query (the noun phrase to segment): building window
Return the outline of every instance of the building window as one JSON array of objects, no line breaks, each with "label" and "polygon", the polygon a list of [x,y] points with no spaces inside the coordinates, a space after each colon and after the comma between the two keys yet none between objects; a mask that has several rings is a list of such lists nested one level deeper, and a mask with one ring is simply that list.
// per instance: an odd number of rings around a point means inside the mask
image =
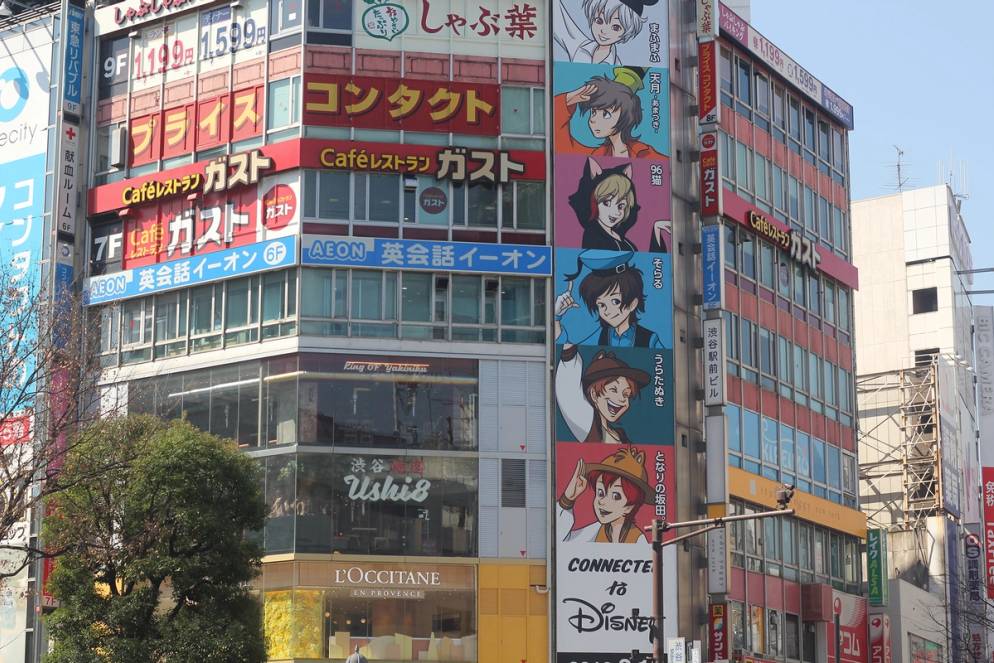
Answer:
[{"label": "building window", "polygon": [[501,507],[524,508],[526,504],[526,461],[522,459],[501,459]]},{"label": "building window", "polygon": [[501,90],[501,133],[505,135],[509,134],[527,136],[544,136],[545,130],[545,122],[544,111],[545,107],[544,94],[544,88],[535,88],[508,86],[503,86]]},{"label": "building window", "polygon": [[302,0],[277,0],[270,5],[272,30],[272,35],[274,36],[295,30],[300,27],[302,20]]},{"label": "building window", "polygon": [[919,289],[912,291],[913,307],[913,314],[919,314],[923,313],[934,312],[938,310],[937,287]]},{"label": "building window", "polygon": [[300,81],[300,76],[294,76],[269,83],[266,108],[267,112],[267,131],[275,131],[298,125],[300,121],[300,102],[301,98]]},{"label": "building window", "polygon": [[308,0],[308,27],[332,31],[351,33],[352,25],[352,3],[347,0]]},{"label": "building window", "polygon": [[545,337],[545,285],[542,279],[438,273],[335,269],[304,269],[302,279],[301,333],[326,336],[381,337],[465,341],[542,343]]},{"label": "building window", "polygon": [[722,103],[729,107],[733,107],[733,102],[732,98],[734,93],[733,87],[732,66],[732,53],[727,49],[721,47],[719,57],[719,66],[720,84]]},{"label": "building window", "polygon": [[920,367],[927,366],[933,362],[940,352],[940,348],[928,348],[928,349],[915,350],[915,366]]}]

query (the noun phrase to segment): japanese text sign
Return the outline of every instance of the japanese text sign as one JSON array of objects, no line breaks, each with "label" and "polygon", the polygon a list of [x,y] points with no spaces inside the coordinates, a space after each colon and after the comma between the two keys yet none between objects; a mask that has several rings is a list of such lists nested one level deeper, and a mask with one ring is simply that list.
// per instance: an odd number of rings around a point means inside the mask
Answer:
[{"label": "japanese text sign", "polygon": [[61,137],[59,150],[57,158],[57,187],[55,208],[57,227],[60,232],[72,235],[76,232],[80,166],[79,161],[79,127],[64,118],[61,127]]},{"label": "japanese text sign", "polygon": [[302,264],[309,265],[365,267],[462,272],[493,273],[547,276],[551,275],[551,248],[544,246],[481,243],[472,243],[369,238],[335,237],[312,235],[302,238]]},{"label": "japanese text sign", "polygon": [[723,4],[719,4],[720,29],[761,60],[790,84],[803,93],[829,113],[846,128],[853,129],[853,110],[851,105],[824,85],[785,53]]},{"label": "japanese text sign", "polygon": [[261,135],[263,124],[263,86],[255,86],[182,106],[168,108],[160,112],[134,117],[129,124],[129,162],[132,167],[191,153],[196,150],[203,150],[230,142],[235,142]]},{"label": "japanese text sign", "polygon": [[702,257],[703,279],[703,308],[708,311],[722,308],[724,304],[724,243],[722,235],[723,226],[719,224],[711,224],[702,227]]},{"label": "japanese text sign", "polygon": [[549,31],[545,19],[547,3],[533,0],[484,0],[468,3],[457,0],[366,0],[364,4],[357,3],[354,12],[354,42],[356,47],[372,49],[400,49],[433,53],[491,56],[499,53],[506,58],[544,59],[545,34]]},{"label": "japanese text sign", "polygon": [[728,658],[729,651],[728,638],[728,626],[727,605],[723,603],[717,603],[710,606],[709,634],[710,638],[709,656],[709,660],[716,661]]},{"label": "japanese text sign", "polygon": [[475,183],[506,183],[513,179],[543,180],[545,175],[544,153],[518,150],[502,151],[453,147],[437,147],[403,144],[370,144],[366,148],[353,141],[319,141],[315,150],[310,148],[309,141],[301,156],[303,167],[326,168],[356,171],[370,171],[417,175],[433,175],[440,180]]},{"label": "japanese text sign", "polygon": [[704,352],[704,380],[705,398],[704,403],[708,406],[724,404],[725,396],[725,348],[723,338],[723,319],[718,319],[703,320]]},{"label": "japanese text sign", "polygon": [[705,217],[718,216],[722,214],[722,188],[720,180],[718,138],[718,134],[715,130],[701,133],[700,140],[700,201],[701,215]]},{"label": "japanese text sign", "polygon": [[63,48],[64,60],[62,88],[63,110],[69,113],[79,115],[81,108],[82,75],[83,61],[84,18],[84,10],[72,4],[67,4],[66,15],[66,26],[65,43]]},{"label": "japanese text sign", "polygon": [[500,89],[497,85],[448,81],[313,74],[307,74],[304,79],[303,123],[308,125],[329,126],[348,126],[377,129],[450,132],[464,134],[496,135],[500,133]]},{"label": "japanese text sign", "polygon": [[699,104],[699,124],[717,124],[720,120],[720,105],[718,101],[718,71],[716,45],[715,41],[701,42],[698,46]]},{"label": "japanese text sign", "polygon": [[985,567],[987,582],[987,594],[988,598],[994,598],[994,467],[984,466],[982,470],[982,498],[984,525]]},{"label": "japanese text sign", "polygon": [[90,277],[83,287],[89,304],[99,304],[121,299],[157,293],[174,289],[290,266],[296,263],[296,237],[290,236],[198,256],[127,270],[112,274]]},{"label": "japanese text sign", "polygon": [[882,529],[869,529],[867,533],[867,566],[868,598],[871,606],[887,606],[888,592],[887,531]]}]

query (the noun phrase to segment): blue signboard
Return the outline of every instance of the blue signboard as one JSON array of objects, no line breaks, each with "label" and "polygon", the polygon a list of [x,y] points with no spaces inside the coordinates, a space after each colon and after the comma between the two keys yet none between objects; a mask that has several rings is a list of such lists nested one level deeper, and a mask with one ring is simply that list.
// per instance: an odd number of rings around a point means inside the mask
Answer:
[{"label": "blue signboard", "polygon": [[97,304],[179,288],[296,265],[296,237],[291,236],[172,261],[130,269],[106,275],[92,277],[86,282],[85,291],[88,304]]},{"label": "blue signboard", "polygon": [[703,306],[704,310],[720,309],[723,304],[723,270],[721,225],[715,224],[702,227],[702,254],[703,276]]},{"label": "blue signboard", "polygon": [[398,269],[488,273],[546,276],[551,275],[551,248],[546,246],[391,239],[317,236],[313,235],[303,238],[301,261],[304,265],[389,268]]},{"label": "blue signboard", "polygon": [[84,12],[82,8],[69,4],[66,13],[67,25],[62,86],[63,108],[67,113],[80,114],[83,60]]}]

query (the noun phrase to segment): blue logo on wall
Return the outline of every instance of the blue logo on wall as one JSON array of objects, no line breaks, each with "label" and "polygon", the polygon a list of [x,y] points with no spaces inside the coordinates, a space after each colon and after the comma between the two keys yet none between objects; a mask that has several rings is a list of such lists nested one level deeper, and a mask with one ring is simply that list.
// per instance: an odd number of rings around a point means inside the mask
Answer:
[{"label": "blue logo on wall", "polygon": [[[0,103],[0,122],[8,122],[16,119],[23,110],[27,102],[29,94],[29,81],[24,71],[16,66],[8,69],[0,75],[0,85],[4,88],[13,85],[17,93],[17,100],[11,107],[5,107]],[[8,95],[0,95],[1,98]]]}]

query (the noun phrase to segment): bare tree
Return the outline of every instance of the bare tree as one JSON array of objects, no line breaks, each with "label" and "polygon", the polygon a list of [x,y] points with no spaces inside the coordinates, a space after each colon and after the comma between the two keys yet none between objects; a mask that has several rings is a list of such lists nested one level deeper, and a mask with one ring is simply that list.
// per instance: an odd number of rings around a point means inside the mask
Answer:
[{"label": "bare tree", "polygon": [[922,604],[923,612],[936,627],[936,632],[945,635],[945,642],[940,644],[947,648],[946,660],[953,661],[953,651],[958,648],[961,658],[954,663],[984,663],[990,660],[988,649],[988,634],[994,632],[994,601],[988,598],[982,569],[978,578],[969,578],[968,569],[961,569],[958,578],[948,574],[943,579],[951,584],[944,588],[947,592],[946,598],[939,599],[938,606]]},{"label": "bare tree", "polygon": [[16,273],[9,268],[0,267],[0,559],[0,579],[13,577],[39,557],[56,555],[61,551],[44,549],[31,529],[31,518],[52,494],[64,489],[58,478],[64,454],[86,429],[87,418],[99,416],[95,384],[98,368],[91,360],[84,325],[85,313],[80,296],[70,287],[55,292],[49,288],[32,288],[24,273]]}]

